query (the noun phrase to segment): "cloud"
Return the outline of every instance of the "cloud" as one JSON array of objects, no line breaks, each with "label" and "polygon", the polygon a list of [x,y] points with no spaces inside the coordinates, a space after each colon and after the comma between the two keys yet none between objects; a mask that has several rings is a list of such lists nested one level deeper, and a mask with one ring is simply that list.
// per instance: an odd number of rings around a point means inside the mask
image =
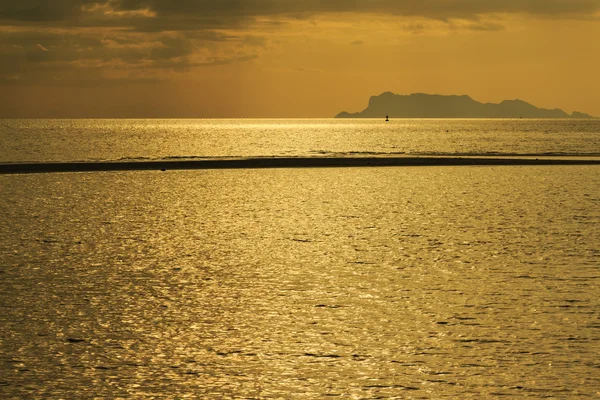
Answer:
[{"label": "cloud", "polygon": [[36,0],[21,0],[17,1],[5,0],[0,0],[0,20],[9,21],[22,21],[37,22],[62,21],[78,17],[82,11],[82,7],[86,5],[96,3],[92,0],[54,0],[50,1]]},{"label": "cloud", "polygon": [[[0,0],[0,78],[14,81],[51,79],[68,80],[70,76],[80,79],[84,77],[124,79],[126,74],[138,76],[144,69],[150,78],[190,68],[253,61],[270,45],[274,32],[296,22],[309,21],[317,17],[332,18],[348,14],[375,14],[390,18],[403,17],[404,26],[413,27],[407,30],[420,34],[428,25],[422,21],[442,21],[450,30],[491,31],[503,29],[503,25],[496,20],[483,17],[498,14],[525,14],[543,18],[588,18],[600,12],[600,0],[350,0],[105,0]],[[363,41],[357,40],[351,44],[362,45]]]},{"label": "cloud", "polygon": [[[425,0],[421,1],[407,0],[302,0],[292,1],[270,0],[100,0],[0,0],[0,20],[6,21],[37,22],[63,21],[76,25],[87,25],[93,22],[99,25],[120,22],[134,24],[133,28],[150,28],[166,30],[181,29],[202,29],[235,27],[259,17],[286,16],[300,18],[311,15],[333,13],[377,13],[402,16],[411,16],[444,20],[456,18],[461,19],[471,19],[481,15],[494,13],[509,14],[520,13],[546,17],[568,18],[589,16],[600,11],[600,0]],[[91,18],[95,12],[95,18]]]},{"label": "cloud", "polygon": [[257,58],[257,52],[265,43],[260,37],[230,36],[207,32],[199,32],[188,34],[180,32],[165,32],[147,33],[105,29],[65,30],[21,28],[0,33],[0,80],[16,83],[37,82],[58,83],[80,82],[87,76],[91,80],[124,80],[128,77],[161,80],[193,68],[249,61]]},{"label": "cloud", "polygon": [[421,1],[407,0],[312,0],[292,1],[270,0],[181,0],[177,1],[163,0],[120,0],[113,3],[122,10],[131,10],[146,8],[153,10],[160,16],[189,15],[199,15],[210,16],[222,19],[232,19],[285,14],[296,15],[339,12],[366,13],[371,12],[440,19],[457,18],[470,18],[476,15],[491,13],[523,13],[539,15],[563,15],[584,14],[596,12],[600,9],[600,2],[596,0],[457,0],[453,1],[443,0],[425,0]]}]

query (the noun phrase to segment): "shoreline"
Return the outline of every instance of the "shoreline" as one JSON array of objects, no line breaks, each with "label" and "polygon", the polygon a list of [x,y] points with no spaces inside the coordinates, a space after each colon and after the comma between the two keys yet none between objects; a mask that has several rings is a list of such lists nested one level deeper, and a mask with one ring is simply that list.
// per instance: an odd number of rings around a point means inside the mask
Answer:
[{"label": "shoreline", "polygon": [[274,157],[236,158],[157,161],[111,161],[89,162],[51,162],[29,163],[0,163],[0,174],[52,173],[63,172],[92,172],[150,170],[164,171],[171,170],[245,169],[288,168],[336,168],[359,167],[399,167],[422,166],[532,166],[555,165],[600,165],[600,159],[568,159],[546,158],[513,158],[491,157],[410,157]]}]

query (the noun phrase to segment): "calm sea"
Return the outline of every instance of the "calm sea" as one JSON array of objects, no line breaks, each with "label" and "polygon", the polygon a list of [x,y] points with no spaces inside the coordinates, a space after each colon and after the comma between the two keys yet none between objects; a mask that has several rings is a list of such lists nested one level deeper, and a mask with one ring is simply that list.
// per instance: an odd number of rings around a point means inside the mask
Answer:
[{"label": "calm sea", "polygon": [[600,120],[509,120],[443,120],[393,120],[387,123],[382,120],[349,120],[345,119],[305,120],[172,120],[0,120],[0,162],[55,161],[152,160],[185,159],[219,157],[296,156],[327,156],[331,157],[393,155],[527,155],[600,157]]},{"label": "calm sea", "polygon": [[[375,399],[599,398],[600,387],[600,166],[492,166],[91,172],[0,175],[0,399],[324,398]],[[600,120],[399,120],[390,122],[361,120],[4,120],[0,122],[0,162],[131,160],[264,156],[493,155],[600,158]]]}]

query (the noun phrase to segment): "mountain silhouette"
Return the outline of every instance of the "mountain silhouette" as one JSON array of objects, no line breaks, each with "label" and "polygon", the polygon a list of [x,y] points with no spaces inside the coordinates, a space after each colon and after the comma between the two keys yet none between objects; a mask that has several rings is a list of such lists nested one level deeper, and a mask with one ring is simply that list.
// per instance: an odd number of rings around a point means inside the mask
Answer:
[{"label": "mountain silhouette", "polygon": [[552,110],[539,108],[521,100],[505,100],[498,104],[492,103],[481,103],[466,95],[434,95],[419,93],[407,95],[399,95],[389,92],[385,92],[378,96],[371,96],[367,109],[356,113],[340,112],[335,118],[384,118],[387,114],[391,118],[594,118],[587,114],[576,112],[570,115],[564,111],[557,108]]}]

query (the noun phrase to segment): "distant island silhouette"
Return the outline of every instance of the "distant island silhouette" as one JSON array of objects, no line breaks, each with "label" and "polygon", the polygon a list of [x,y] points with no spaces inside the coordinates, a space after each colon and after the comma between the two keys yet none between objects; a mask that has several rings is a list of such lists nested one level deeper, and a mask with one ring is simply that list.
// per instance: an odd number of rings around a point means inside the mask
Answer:
[{"label": "distant island silhouette", "polygon": [[405,95],[400,95],[389,92],[385,92],[378,96],[372,96],[366,109],[360,112],[353,113],[343,112],[337,114],[335,118],[383,118],[387,116],[391,118],[595,118],[587,114],[575,111],[571,115],[560,109],[547,109],[539,108],[521,100],[505,100],[498,104],[492,103],[481,103],[466,95],[435,95],[420,93]]}]

